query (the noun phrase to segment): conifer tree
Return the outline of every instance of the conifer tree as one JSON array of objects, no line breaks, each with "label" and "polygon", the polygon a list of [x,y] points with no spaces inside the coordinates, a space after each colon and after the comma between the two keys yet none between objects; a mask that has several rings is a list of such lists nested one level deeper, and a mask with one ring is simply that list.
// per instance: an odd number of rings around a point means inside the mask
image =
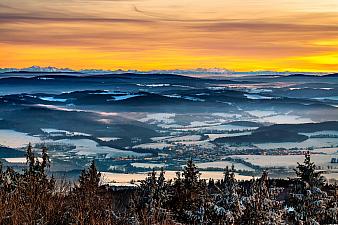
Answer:
[{"label": "conifer tree", "polygon": [[78,188],[83,190],[90,194],[90,193],[95,192],[98,190],[101,178],[101,173],[99,172],[98,171],[96,167],[95,161],[93,160],[90,165],[88,169],[86,169],[82,170],[78,181],[79,185]]},{"label": "conifer tree", "polygon": [[232,165],[231,171],[227,165],[224,172],[224,177],[221,181],[220,186],[220,191],[219,189],[220,194],[218,198],[216,198],[215,204],[213,207],[213,213],[215,218],[218,222],[218,224],[232,224],[239,220],[243,212],[243,208],[241,204],[239,194],[239,190],[235,176],[234,172],[234,168]]},{"label": "conifer tree", "polygon": [[295,170],[296,174],[305,184],[310,186],[311,187],[320,187],[324,185],[325,184],[325,180],[323,176],[321,171],[316,171],[316,167],[314,163],[312,162],[311,161],[311,157],[309,151],[305,153],[305,159],[303,164],[298,163],[298,165],[296,169]]},{"label": "conifer tree", "polygon": [[259,224],[272,224],[276,225],[281,224],[283,210],[282,212],[282,206],[280,202],[272,198],[270,194],[270,184],[268,175],[268,171],[264,171],[260,179],[254,180],[251,181],[251,188],[250,186],[251,191],[250,195],[245,199],[245,203],[244,205],[245,209],[241,221],[242,224],[254,225]]},{"label": "conifer tree", "polygon": [[321,189],[325,183],[325,180],[323,176],[321,171],[316,171],[316,166],[311,160],[310,154],[308,151],[305,155],[305,159],[303,164],[298,163],[298,165],[295,171],[298,178],[293,180],[293,188],[289,194],[287,205],[293,208],[293,220],[299,223],[303,223],[307,225],[318,224],[322,221],[326,214],[330,204],[330,200],[327,196],[327,193],[321,190]]},{"label": "conifer tree", "polygon": [[206,182],[200,179],[200,174],[197,168],[191,159],[187,161],[187,165],[183,168],[182,179],[179,173],[174,185],[174,192],[173,201],[177,200],[179,202],[172,202],[171,205],[173,206],[177,216],[180,221],[187,223],[203,224],[206,218],[206,205],[208,197],[207,196],[207,186]]}]

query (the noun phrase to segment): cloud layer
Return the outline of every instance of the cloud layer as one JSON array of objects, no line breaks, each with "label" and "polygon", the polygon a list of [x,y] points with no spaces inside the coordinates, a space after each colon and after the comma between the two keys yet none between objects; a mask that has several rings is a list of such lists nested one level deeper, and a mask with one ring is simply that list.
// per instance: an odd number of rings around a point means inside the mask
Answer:
[{"label": "cloud layer", "polygon": [[93,67],[107,69],[164,69],[204,67],[224,67],[237,70],[257,70],[262,69],[287,70],[338,71],[338,2],[334,0],[302,0],[294,1],[272,0],[268,2],[261,0],[239,1],[231,0],[227,1],[215,0],[205,1],[199,0],[173,1],[155,0],[69,0],[50,1],[44,0],[3,0],[0,4],[0,55],[4,60],[0,60],[0,67],[23,67],[35,64],[77,68]]}]

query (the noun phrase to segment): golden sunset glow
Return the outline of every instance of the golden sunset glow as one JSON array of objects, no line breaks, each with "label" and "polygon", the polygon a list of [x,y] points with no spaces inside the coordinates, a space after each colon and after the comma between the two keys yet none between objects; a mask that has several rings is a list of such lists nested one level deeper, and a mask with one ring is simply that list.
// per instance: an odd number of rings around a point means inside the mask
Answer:
[{"label": "golden sunset glow", "polygon": [[79,69],[85,68],[150,70],[155,69],[188,69],[200,67],[208,68],[217,67],[241,71],[255,70],[338,71],[338,0],[296,0],[292,1],[280,0],[250,0],[246,1],[230,0],[172,0],[168,1],[158,0],[0,0],[0,67],[26,67],[34,65],[64,67]]}]

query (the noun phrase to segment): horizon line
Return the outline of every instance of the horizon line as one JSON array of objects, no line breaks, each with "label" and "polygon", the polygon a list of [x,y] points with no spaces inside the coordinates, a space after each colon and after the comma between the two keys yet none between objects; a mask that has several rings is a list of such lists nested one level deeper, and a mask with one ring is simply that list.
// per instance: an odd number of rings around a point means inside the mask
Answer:
[{"label": "horizon line", "polygon": [[[265,73],[263,72],[270,73],[295,73],[322,74],[326,74],[337,73],[338,71],[314,71],[280,70],[256,70],[238,71],[230,69],[218,67],[208,67],[210,68],[204,67],[184,69],[180,68],[170,69],[154,69],[150,70],[128,69],[113,69],[91,68],[75,69],[73,68],[65,67],[43,66],[33,65],[29,67],[4,67],[0,68],[0,70],[9,70],[20,71],[27,71],[35,69],[41,71],[50,69],[51,70],[55,69],[61,72],[70,72],[93,71],[99,71],[120,72],[118,71],[125,72],[130,72],[130,71],[142,73],[159,72],[172,72],[176,71],[181,72],[196,72],[200,73],[221,74],[244,73]],[[52,70],[48,72],[53,72]],[[53,71],[56,72],[58,71]]]}]

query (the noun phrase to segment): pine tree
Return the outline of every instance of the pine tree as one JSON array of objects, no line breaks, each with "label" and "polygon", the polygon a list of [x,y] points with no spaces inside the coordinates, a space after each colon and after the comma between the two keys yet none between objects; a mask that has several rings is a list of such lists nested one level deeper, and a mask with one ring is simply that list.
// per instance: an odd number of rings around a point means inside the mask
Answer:
[{"label": "pine tree", "polygon": [[329,200],[327,197],[327,193],[321,190],[321,189],[325,183],[325,180],[323,176],[321,171],[316,171],[316,166],[311,160],[310,154],[308,151],[305,155],[305,159],[303,164],[298,163],[298,165],[295,171],[298,178],[293,181],[293,188],[289,194],[288,201],[288,206],[293,208],[294,220],[300,223],[304,223],[310,225],[318,223],[325,214],[325,210],[328,206]]},{"label": "pine tree", "polygon": [[160,174],[157,178],[157,174],[154,169],[143,182],[142,180],[140,187],[138,191],[137,198],[134,198],[133,203],[138,202],[136,205],[137,211],[138,216],[139,214],[139,220],[144,224],[151,224],[162,223],[169,217],[165,208],[167,203],[168,196],[167,183],[164,176],[165,173],[162,167]]},{"label": "pine tree", "polygon": [[187,165],[183,168],[182,179],[179,173],[174,185],[173,196],[173,200],[179,202],[172,202],[171,204],[174,208],[175,213],[178,217],[179,220],[185,223],[203,224],[206,218],[206,205],[208,198],[207,189],[207,185],[205,181],[200,179],[200,174],[197,168],[191,159],[187,161]]},{"label": "pine tree", "polygon": [[35,169],[35,157],[33,151],[33,149],[31,143],[29,143],[29,144],[26,151],[26,164],[28,164],[28,166],[29,170],[26,172],[30,173],[33,173]]},{"label": "pine tree", "polygon": [[296,174],[305,184],[310,186],[311,187],[320,187],[324,185],[325,184],[325,180],[323,176],[321,171],[316,171],[316,167],[314,163],[312,162],[311,161],[311,157],[309,151],[305,153],[305,159],[303,164],[298,163],[298,165],[296,169],[295,170]]},{"label": "pine tree", "polygon": [[214,212],[214,216],[216,217],[219,224],[232,224],[237,222],[242,215],[243,207],[241,204],[239,194],[239,190],[237,182],[235,178],[234,168],[233,165],[230,171],[227,165],[224,172],[224,177],[220,184],[220,195],[218,199],[216,199],[216,203],[213,210]]},{"label": "pine tree", "polygon": [[109,224],[116,219],[116,217],[112,210],[113,205],[112,200],[108,191],[105,186],[100,186],[101,178],[101,173],[98,171],[94,159],[90,164],[89,168],[82,171],[79,178],[78,183],[72,191],[70,197],[69,211],[68,220],[73,221],[72,224]]},{"label": "pine tree", "polygon": [[156,193],[158,200],[158,206],[161,207],[161,208],[166,206],[168,199],[168,185],[165,178],[165,172],[163,167],[162,166],[157,182],[157,189]]},{"label": "pine tree", "polygon": [[245,206],[245,210],[243,216],[241,220],[243,224],[253,225],[262,224],[271,224],[276,225],[281,224],[283,211],[281,202],[271,198],[270,189],[270,184],[268,175],[268,171],[264,171],[260,179],[254,180],[251,181],[251,193],[247,199],[246,197]]},{"label": "pine tree", "polygon": [[89,194],[94,192],[94,194],[98,190],[101,178],[101,173],[97,171],[96,165],[94,159],[91,163],[91,164],[88,169],[86,169],[82,170],[78,181],[79,185],[78,187],[79,189],[83,189],[85,192]]},{"label": "pine tree", "polygon": [[141,182],[140,191],[140,204],[139,208],[141,209],[141,213],[140,216],[143,221],[143,223],[147,224],[151,224],[155,219],[155,213],[157,206],[156,192],[157,186],[157,184],[156,173],[154,169],[152,172],[148,174],[148,176],[145,180]]},{"label": "pine tree", "polygon": [[188,160],[187,164],[184,168],[183,173],[183,181],[184,185],[187,190],[191,190],[197,188],[198,186],[200,175],[200,174],[197,168],[191,159],[189,160]]}]

